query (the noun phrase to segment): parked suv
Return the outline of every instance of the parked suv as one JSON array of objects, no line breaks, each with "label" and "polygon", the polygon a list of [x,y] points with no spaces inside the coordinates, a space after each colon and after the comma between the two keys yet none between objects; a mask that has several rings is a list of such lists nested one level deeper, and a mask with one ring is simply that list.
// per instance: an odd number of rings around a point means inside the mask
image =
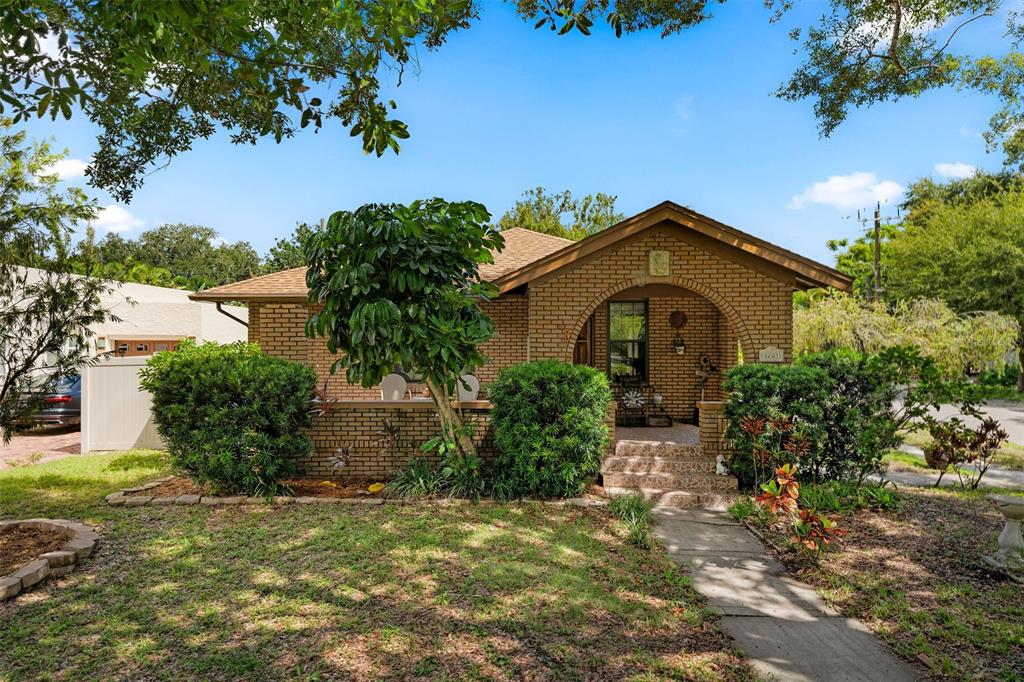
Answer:
[{"label": "parked suv", "polygon": [[59,381],[51,391],[42,396],[43,407],[33,414],[30,421],[35,424],[54,425],[71,425],[80,424],[81,412],[81,378],[79,374]]}]

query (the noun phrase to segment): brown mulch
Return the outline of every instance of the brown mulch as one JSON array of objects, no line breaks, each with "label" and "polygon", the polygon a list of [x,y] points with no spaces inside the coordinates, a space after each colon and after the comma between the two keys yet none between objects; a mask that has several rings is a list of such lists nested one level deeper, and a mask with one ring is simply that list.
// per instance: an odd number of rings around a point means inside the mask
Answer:
[{"label": "brown mulch", "polygon": [[[367,486],[381,481],[357,478],[293,478],[283,482],[292,489],[292,494],[297,497],[351,498],[360,497],[380,497],[382,492],[370,493]],[[187,478],[177,476],[168,481],[148,490],[125,493],[126,496],[174,497],[187,494],[210,495],[211,491]]]},{"label": "brown mulch", "polygon": [[290,479],[285,482],[292,490],[294,496],[338,498],[373,497],[382,497],[382,492],[370,493],[368,488],[372,483],[384,482],[379,480],[351,478],[347,479],[327,479],[301,478],[299,479]]},{"label": "brown mulch", "polygon": [[130,492],[125,493],[126,496],[176,497],[181,495],[192,494],[202,495],[210,493],[205,487],[198,485],[190,479],[183,477],[175,477],[170,480],[155,487],[147,490]]},{"label": "brown mulch", "polygon": [[0,576],[4,576],[17,570],[26,563],[33,560],[43,553],[59,550],[68,541],[67,534],[53,530],[42,530],[26,528],[15,526],[7,526],[0,529]]}]

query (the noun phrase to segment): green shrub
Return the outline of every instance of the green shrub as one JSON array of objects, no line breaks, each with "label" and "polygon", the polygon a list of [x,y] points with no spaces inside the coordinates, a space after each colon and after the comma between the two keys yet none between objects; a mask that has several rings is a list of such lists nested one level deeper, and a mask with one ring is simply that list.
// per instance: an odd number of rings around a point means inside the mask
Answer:
[{"label": "green shrub", "polygon": [[431,497],[441,494],[444,487],[444,482],[440,467],[423,458],[413,458],[385,487],[386,496],[400,498]]},{"label": "green shrub", "polygon": [[934,361],[921,355],[916,349],[897,347],[870,356],[846,350],[805,355],[793,366],[752,365],[735,367],[726,374],[726,415],[729,420],[728,434],[737,448],[730,467],[745,488],[755,484],[754,450],[759,444],[755,435],[742,428],[743,420],[791,421],[798,432],[812,444],[807,452],[792,453],[786,461],[797,464],[800,482],[845,481],[863,482],[868,475],[879,472],[884,455],[899,445],[901,432],[928,424],[932,409],[941,403],[955,403],[966,415],[973,412],[972,388],[959,379],[945,380]]},{"label": "green shrub", "polygon": [[497,495],[505,497],[539,496],[544,497],[571,497],[581,493],[588,482],[596,477],[608,440],[607,416],[612,398],[605,374],[590,367],[550,360],[511,366],[502,370],[490,390],[490,398],[493,405],[492,422],[499,454],[494,463],[494,490]]},{"label": "green shrub", "polygon": [[155,354],[140,373],[142,387],[152,394],[154,420],[175,467],[198,482],[209,485],[218,493],[257,495],[273,495],[281,490],[281,480],[295,473],[296,459],[308,456],[312,450],[311,440],[300,431],[311,424],[309,405],[316,379],[314,371],[304,365],[268,356],[255,345],[240,343],[225,345],[207,343],[200,346],[185,340],[176,351]]},{"label": "green shrub", "polygon": [[626,530],[626,541],[642,549],[651,549],[655,544],[651,533],[652,519],[651,511],[653,504],[636,493],[614,497],[609,504],[609,510],[611,514],[622,521]]},{"label": "green shrub", "polygon": [[823,406],[828,397],[828,374],[819,368],[790,365],[749,364],[735,366],[727,372],[725,383],[726,394],[725,413],[728,420],[727,435],[733,442],[735,449],[729,467],[744,488],[751,489],[755,485],[754,452],[756,438],[739,426],[744,417],[767,420],[779,417],[791,422],[812,445],[812,449],[803,455],[803,459],[815,459],[821,457],[821,445],[824,441],[823,418]]},{"label": "green shrub", "polygon": [[864,509],[898,510],[903,502],[894,484],[859,484],[851,481],[834,481],[824,483],[804,485],[800,488],[799,507],[824,512],[839,513],[843,514]]},{"label": "green shrub", "polygon": [[995,387],[1016,387],[1021,367],[1017,364],[1006,364],[1002,368],[996,369],[987,369],[980,372],[976,379],[976,383],[982,386]]}]

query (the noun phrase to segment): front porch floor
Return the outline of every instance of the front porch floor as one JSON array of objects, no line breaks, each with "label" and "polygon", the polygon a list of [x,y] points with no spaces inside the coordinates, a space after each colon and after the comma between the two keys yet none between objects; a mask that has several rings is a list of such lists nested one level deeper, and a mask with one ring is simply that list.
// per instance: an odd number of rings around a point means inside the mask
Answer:
[{"label": "front porch floor", "polygon": [[615,434],[617,444],[626,441],[630,443],[657,445],[663,444],[680,445],[699,445],[699,429],[695,425],[679,423],[668,427],[616,427]]}]

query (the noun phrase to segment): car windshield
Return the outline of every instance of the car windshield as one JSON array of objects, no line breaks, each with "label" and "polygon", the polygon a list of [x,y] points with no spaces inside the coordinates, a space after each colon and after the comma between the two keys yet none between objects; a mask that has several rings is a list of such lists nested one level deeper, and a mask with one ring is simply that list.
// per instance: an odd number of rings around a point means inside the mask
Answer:
[{"label": "car windshield", "polygon": [[60,392],[72,390],[77,386],[80,380],[80,376],[75,376],[67,377],[60,380],[54,385],[53,392]]}]

